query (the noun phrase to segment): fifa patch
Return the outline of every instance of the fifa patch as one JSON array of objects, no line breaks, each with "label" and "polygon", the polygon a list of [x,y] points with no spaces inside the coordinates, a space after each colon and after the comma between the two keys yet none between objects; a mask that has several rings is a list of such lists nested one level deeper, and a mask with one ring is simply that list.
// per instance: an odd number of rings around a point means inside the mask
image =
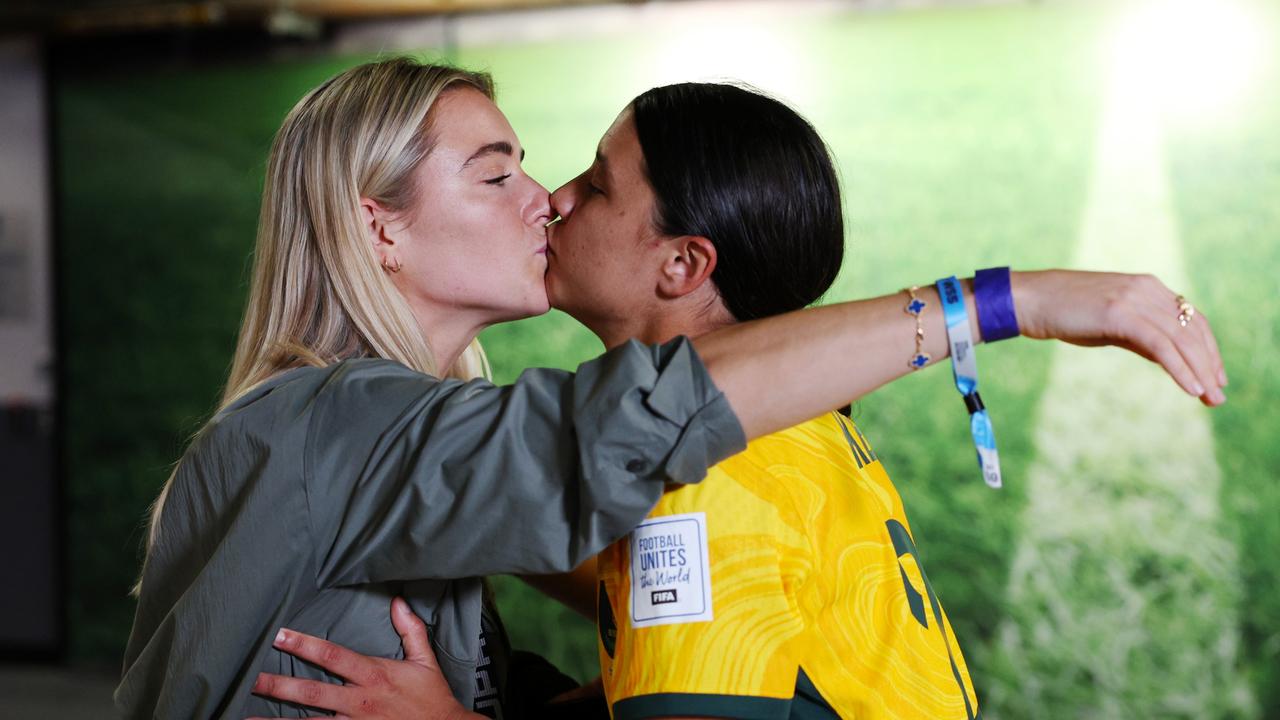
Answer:
[{"label": "fifa patch", "polygon": [[631,586],[629,605],[631,624],[637,628],[659,625],[711,621],[713,617],[707,534],[705,513],[698,512],[650,518],[637,527],[629,537],[629,567]]}]

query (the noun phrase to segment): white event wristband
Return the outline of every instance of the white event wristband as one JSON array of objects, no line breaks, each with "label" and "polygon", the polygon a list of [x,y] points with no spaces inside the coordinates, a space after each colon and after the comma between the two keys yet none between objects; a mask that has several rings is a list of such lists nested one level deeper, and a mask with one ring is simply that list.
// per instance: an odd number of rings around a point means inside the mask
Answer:
[{"label": "white event wristband", "polygon": [[993,488],[1000,488],[1002,484],[998,453],[991,421],[978,392],[978,375],[971,330],[960,284],[955,276],[936,281],[936,285],[941,298],[947,330],[950,354],[956,385],[964,400],[970,415],[970,427],[981,471],[986,484]]}]

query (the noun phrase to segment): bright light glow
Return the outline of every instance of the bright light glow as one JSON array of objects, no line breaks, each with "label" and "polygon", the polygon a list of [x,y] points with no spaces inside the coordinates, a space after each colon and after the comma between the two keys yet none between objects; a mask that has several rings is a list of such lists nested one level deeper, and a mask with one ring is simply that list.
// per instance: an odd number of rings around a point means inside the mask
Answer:
[{"label": "bright light glow", "polygon": [[1230,116],[1254,88],[1265,58],[1265,45],[1258,18],[1253,18],[1242,0],[1139,0],[1123,14],[1112,38],[1112,70],[1118,75],[1114,80],[1127,92],[1147,97],[1163,108],[1193,118],[1218,118]]},{"label": "bright light glow", "polygon": [[727,22],[721,17],[718,22],[693,24],[675,31],[659,44],[651,61],[642,71],[641,86],[650,87],[683,81],[740,81],[748,83],[795,106],[802,106],[807,101],[810,74],[803,66],[805,50],[793,46],[792,35],[770,28],[768,21],[758,18],[745,18],[737,22]]}]

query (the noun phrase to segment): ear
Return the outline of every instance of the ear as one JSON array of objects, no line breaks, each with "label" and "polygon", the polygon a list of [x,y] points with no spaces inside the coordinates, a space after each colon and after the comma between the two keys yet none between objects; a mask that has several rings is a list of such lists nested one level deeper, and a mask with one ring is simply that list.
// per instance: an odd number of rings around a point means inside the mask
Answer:
[{"label": "ear", "polygon": [[682,297],[697,290],[709,281],[718,261],[715,245],[708,238],[700,236],[679,236],[669,240],[671,252],[664,262],[659,273],[658,290],[661,295],[672,299]]},{"label": "ear", "polygon": [[396,243],[396,235],[391,224],[393,213],[371,198],[361,197],[359,206],[361,221],[366,233],[367,238],[381,261],[385,257],[386,252],[393,249]]}]

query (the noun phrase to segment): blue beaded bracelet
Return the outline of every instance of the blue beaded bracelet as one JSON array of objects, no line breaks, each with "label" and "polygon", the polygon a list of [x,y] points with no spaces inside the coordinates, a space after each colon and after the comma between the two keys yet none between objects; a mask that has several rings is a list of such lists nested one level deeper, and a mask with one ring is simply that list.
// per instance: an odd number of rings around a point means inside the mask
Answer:
[{"label": "blue beaded bracelet", "polygon": [[1015,313],[1010,281],[1010,272],[1008,267],[1000,267],[980,270],[975,273],[973,284],[979,326],[985,343],[1020,336],[1020,331]]}]

